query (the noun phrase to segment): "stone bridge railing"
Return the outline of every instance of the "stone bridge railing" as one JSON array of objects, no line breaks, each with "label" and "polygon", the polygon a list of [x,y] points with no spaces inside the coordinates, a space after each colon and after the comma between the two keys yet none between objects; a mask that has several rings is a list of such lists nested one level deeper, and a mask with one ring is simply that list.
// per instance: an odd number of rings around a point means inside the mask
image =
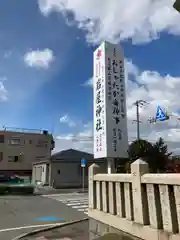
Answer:
[{"label": "stone bridge railing", "polygon": [[131,174],[103,174],[101,169],[98,165],[94,164],[89,167],[89,209],[88,213],[90,218],[94,219],[110,226],[139,238],[147,240],[180,240],[180,174],[150,174],[149,171],[148,164],[140,159],[131,164]]}]

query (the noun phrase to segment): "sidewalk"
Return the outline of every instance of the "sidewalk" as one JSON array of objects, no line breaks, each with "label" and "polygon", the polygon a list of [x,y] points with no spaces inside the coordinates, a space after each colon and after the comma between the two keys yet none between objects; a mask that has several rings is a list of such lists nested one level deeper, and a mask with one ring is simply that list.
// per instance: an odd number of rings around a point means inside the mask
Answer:
[{"label": "sidewalk", "polygon": [[31,236],[29,236],[22,238],[18,239],[25,240],[131,240],[136,239],[138,238],[133,238],[126,235],[122,233],[108,233],[103,236],[98,236],[99,234],[96,235],[96,237],[92,237],[91,233],[90,235],[89,232],[89,221],[88,219],[77,223],[75,223],[65,226],[60,227],[46,231],[37,233]]},{"label": "sidewalk", "polygon": [[19,238],[22,240],[61,240],[88,240],[89,238],[88,228],[89,228],[88,220],[85,220],[85,221],[73,224],[66,226],[53,229],[43,232],[38,233],[32,236],[28,236],[23,238]]},{"label": "sidewalk", "polygon": [[[56,194],[71,193],[83,193],[82,189],[80,188],[70,188],[64,189],[66,188],[62,189],[55,189],[51,187],[47,186],[36,186],[35,189],[35,194],[39,195],[52,194]],[[84,190],[84,193],[87,193],[88,191],[88,190],[86,187]]]}]

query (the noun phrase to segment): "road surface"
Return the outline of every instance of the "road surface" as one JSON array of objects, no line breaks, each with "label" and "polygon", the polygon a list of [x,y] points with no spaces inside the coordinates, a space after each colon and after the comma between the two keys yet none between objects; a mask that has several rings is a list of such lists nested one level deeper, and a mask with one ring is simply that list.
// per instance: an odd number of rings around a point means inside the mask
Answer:
[{"label": "road surface", "polygon": [[[7,240],[12,240],[12,238],[19,235],[23,233],[29,232],[33,230],[41,228],[45,226],[54,224],[55,223],[61,223],[69,221],[79,220],[84,218],[88,216],[83,213],[83,211],[79,211],[75,208],[70,207],[66,204],[60,201],[55,199],[52,195],[46,196],[8,196],[0,197],[0,211],[1,215],[0,222],[0,239]],[[70,196],[75,199],[75,196],[81,198],[82,196],[75,195],[71,194],[65,194],[63,197],[68,200]],[[56,198],[61,200],[60,194]]]},{"label": "road surface", "polygon": [[69,207],[86,215],[88,214],[88,193],[74,193],[70,194],[60,194],[44,195],[42,196],[48,198],[53,199],[62,203]]}]

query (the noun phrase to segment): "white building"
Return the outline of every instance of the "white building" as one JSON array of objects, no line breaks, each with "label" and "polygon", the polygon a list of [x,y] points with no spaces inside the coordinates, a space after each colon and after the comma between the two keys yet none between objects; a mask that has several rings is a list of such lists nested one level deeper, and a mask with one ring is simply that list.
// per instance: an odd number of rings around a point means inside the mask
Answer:
[{"label": "white building", "polygon": [[94,161],[93,155],[88,153],[72,149],[68,149],[57,153],[53,155],[52,156],[49,161],[45,161],[39,162],[33,164],[33,170],[32,179],[33,183],[40,182],[47,185],[51,186],[55,188],[71,188],[75,187],[78,188],[82,187],[82,172],[83,170],[81,166],[81,160],[86,158],[87,164],[84,169],[84,179],[85,187],[87,187],[88,183],[88,167],[95,162],[96,163],[102,166],[106,169],[106,161],[103,160],[105,159],[99,159]]}]

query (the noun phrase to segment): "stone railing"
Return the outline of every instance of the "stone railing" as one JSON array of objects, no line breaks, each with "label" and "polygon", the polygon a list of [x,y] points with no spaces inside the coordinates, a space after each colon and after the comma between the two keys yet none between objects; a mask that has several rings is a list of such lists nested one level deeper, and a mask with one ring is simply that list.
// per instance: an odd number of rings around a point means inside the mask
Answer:
[{"label": "stone railing", "polygon": [[131,174],[103,174],[101,169],[98,165],[94,164],[89,167],[89,209],[88,213],[90,218],[94,219],[110,226],[139,238],[147,240],[180,240],[180,174],[150,174],[148,164],[140,159],[131,164]]}]

